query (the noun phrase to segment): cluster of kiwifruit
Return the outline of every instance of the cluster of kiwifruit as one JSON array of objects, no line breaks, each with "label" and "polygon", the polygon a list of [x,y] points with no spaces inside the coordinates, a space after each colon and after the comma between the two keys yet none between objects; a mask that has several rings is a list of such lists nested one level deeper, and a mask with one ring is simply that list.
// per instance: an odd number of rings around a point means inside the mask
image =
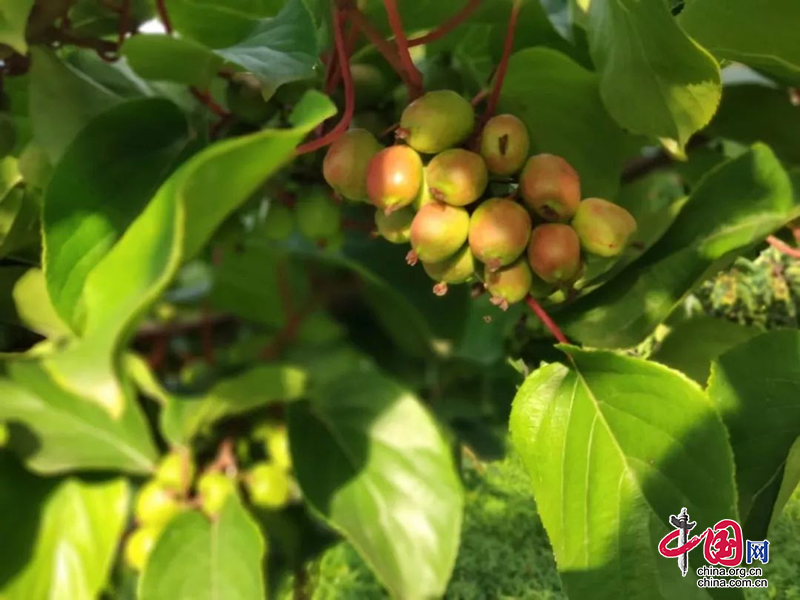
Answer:
[{"label": "cluster of kiwifruit", "polygon": [[[447,292],[447,285],[482,280],[494,303],[504,309],[530,295],[544,298],[560,288],[572,286],[582,272],[582,251],[605,257],[617,256],[624,250],[636,228],[636,221],[626,209],[598,197],[582,200],[579,175],[563,158],[549,154],[529,155],[529,135],[524,123],[512,114],[501,114],[488,119],[476,139],[474,132],[475,115],[471,103],[453,91],[441,90],[427,93],[409,104],[402,113],[394,145],[385,148],[366,129],[351,129],[329,147],[323,163],[323,177],[339,196],[356,201],[367,201],[376,207],[375,220],[379,234],[391,243],[411,243],[407,260],[412,266],[418,262],[435,282],[434,293],[441,295]],[[512,179],[518,186],[510,196],[492,197],[487,192],[491,178]]]}]

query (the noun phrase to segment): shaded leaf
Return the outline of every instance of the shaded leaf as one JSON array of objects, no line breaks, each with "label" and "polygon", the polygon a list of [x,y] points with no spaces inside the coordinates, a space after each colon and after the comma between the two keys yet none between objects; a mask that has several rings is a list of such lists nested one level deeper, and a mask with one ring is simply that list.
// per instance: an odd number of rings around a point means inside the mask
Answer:
[{"label": "shaded leaf", "polygon": [[220,48],[234,44],[247,35],[253,28],[259,19],[276,15],[284,3],[284,0],[227,0],[223,2],[216,0],[171,0],[169,9],[172,23],[175,29],[185,37],[192,39],[213,48]]},{"label": "shaded leaf", "polygon": [[127,39],[121,50],[131,66],[141,77],[151,80],[172,81],[205,89],[225,61],[205,47],[191,40],[164,35],[138,35]]}]

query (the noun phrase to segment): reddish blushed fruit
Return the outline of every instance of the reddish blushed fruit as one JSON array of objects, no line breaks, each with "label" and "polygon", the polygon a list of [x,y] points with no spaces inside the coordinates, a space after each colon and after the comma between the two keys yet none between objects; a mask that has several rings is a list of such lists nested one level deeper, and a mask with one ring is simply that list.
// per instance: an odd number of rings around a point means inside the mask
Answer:
[{"label": "reddish blushed fruit", "polygon": [[492,303],[506,310],[510,304],[517,303],[524,299],[529,292],[532,282],[532,272],[525,259],[521,258],[512,264],[496,271],[485,270],[484,277],[485,287],[490,294]]},{"label": "reddish blushed fruit", "polygon": [[637,231],[637,224],[634,218],[627,210],[620,206],[603,199],[595,198],[588,198],[581,202],[574,218],[572,224],[580,240],[581,246],[589,253],[604,257],[611,257],[619,255],[626,247],[631,237]]},{"label": "reddish blushed fruit", "polygon": [[468,101],[453,91],[447,90],[430,91],[408,105],[403,112],[400,121],[400,127],[397,131],[397,136],[417,151],[427,154],[435,154],[458,145],[467,139],[474,127],[474,110]]},{"label": "reddish blushed fruit", "polygon": [[435,199],[456,206],[466,206],[477,200],[484,192],[488,183],[488,172],[483,158],[478,154],[462,149],[450,149],[437,154],[430,162],[426,169],[426,180],[431,196]]},{"label": "reddish blushed fruit", "polygon": [[381,209],[377,209],[375,213],[375,221],[379,234],[389,242],[397,244],[408,242],[410,238],[410,234],[411,224],[414,218],[415,214],[414,210],[409,206],[393,212],[388,215]]},{"label": "reddish blushed fruit", "polygon": [[468,213],[462,208],[452,206],[437,202],[432,202],[420,208],[413,220],[411,227],[410,240],[413,249],[409,256],[409,263],[414,264],[417,258],[424,262],[439,262],[452,256],[463,246],[467,239],[470,221]]},{"label": "reddish blushed fruit", "polygon": [[423,180],[423,166],[420,156],[411,147],[399,145],[386,148],[375,154],[369,162],[366,173],[366,191],[370,202],[377,207],[387,212],[391,212],[408,205],[415,201],[420,192]]},{"label": "reddish blushed fruit", "polygon": [[528,159],[523,168],[519,182],[519,190],[527,206],[548,221],[568,221],[576,212],[581,199],[580,182],[578,174],[563,158],[550,154],[539,154]]},{"label": "reddish blushed fruit", "polygon": [[475,270],[475,261],[468,245],[466,245],[454,255],[442,261],[436,262],[423,262],[423,268],[430,278],[437,282],[433,289],[435,294],[441,296],[447,292],[447,284],[458,284],[467,282],[473,277]]},{"label": "reddish blushed fruit", "polygon": [[354,201],[362,201],[367,199],[366,184],[367,167],[371,158],[383,148],[376,139],[374,135],[365,129],[351,129],[338,138],[329,148],[323,162],[323,175],[327,183],[338,193],[345,198]]},{"label": "reddish blushed fruit", "polygon": [[531,219],[524,207],[510,199],[494,198],[482,203],[471,216],[469,231],[469,243],[475,258],[487,265],[488,270],[496,270],[512,263],[524,252],[531,232]]},{"label": "reddish blushed fruit", "polygon": [[511,175],[517,172],[523,167],[529,152],[530,142],[526,125],[518,118],[509,114],[502,114],[491,118],[486,124],[482,132],[480,151],[490,172],[499,175]]},{"label": "reddish blushed fruit", "polygon": [[534,273],[547,283],[565,283],[573,280],[578,274],[581,267],[580,244],[577,234],[569,225],[548,223],[536,227],[531,234],[528,249],[528,261]]}]

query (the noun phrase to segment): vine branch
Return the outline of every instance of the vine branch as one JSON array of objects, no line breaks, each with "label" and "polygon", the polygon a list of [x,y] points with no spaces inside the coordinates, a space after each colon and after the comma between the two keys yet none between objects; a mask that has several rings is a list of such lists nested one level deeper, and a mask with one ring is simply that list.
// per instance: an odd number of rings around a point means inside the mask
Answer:
[{"label": "vine branch", "polygon": [[421,73],[414,64],[409,51],[409,43],[404,31],[401,17],[395,0],[383,0],[388,19],[395,38],[395,42],[398,50],[400,62],[407,75],[410,85],[409,89],[410,99],[414,99],[421,94],[423,86]]},{"label": "vine branch", "polygon": [[480,4],[482,0],[469,0],[469,2],[457,13],[447,20],[436,29],[426,34],[408,41],[408,46],[413,47],[434,42],[442,38],[460,25],[470,17]]},{"label": "vine branch", "polygon": [[167,34],[172,36],[173,32],[173,28],[166,6],[166,0],[156,0],[156,7],[159,17],[159,19],[163,25]]},{"label": "vine branch", "polygon": [[800,249],[792,247],[787,244],[778,238],[774,236],[768,236],[766,240],[769,244],[783,254],[800,260]]},{"label": "vine branch", "polygon": [[529,295],[525,297],[525,302],[537,316],[545,327],[547,328],[560,343],[568,344],[570,342],[555,322],[533,296]]},{"label": "vine branch", "polygon": [[509,18],[508,26],[502,56],[496,70],[493,87],[487,101],[486,109],[483,118],[484,123],[493,115],[496,109],[502,87],[513,47],[515,35],[521,4],[521,0],[514,0]]},{"label": "vine branch", "polygon": [[353,23],[376,48],[384,58],[400,76],[406,86],[410,87],[411,84],[405,71],[398,58],[395,48],[385,39],[364,14],[357,7],[347,8],[347,14]]}]

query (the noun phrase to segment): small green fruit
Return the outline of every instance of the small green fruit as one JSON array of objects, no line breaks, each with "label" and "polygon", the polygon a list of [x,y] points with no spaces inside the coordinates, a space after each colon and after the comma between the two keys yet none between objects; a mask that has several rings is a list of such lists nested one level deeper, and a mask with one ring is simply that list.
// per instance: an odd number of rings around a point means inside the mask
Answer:
[{"label": "small green fruit", "polygon": [[195,471],[195,465],[188,451],[173,451],[164,458],[160,463],[157,468],[155,476],[155,480],[166,489],[176,492],[183,492],[188,489],[194,477]]},{"label": "small green fruit", "polygon": [[502,114],[491,118],[486,124],[482,132],[480,152],[485,161],[489,171],[494,174],[507,176],[516,173],[523,167],[529,152],[530,142],[527,127],[519,118],[509,114]]},{"label": "small green fruit", "polygon": [[0,114],[0,158],[3,158],[11,154],[15,147],[17,138],[16,133],[16,129],[12,119],[9,115]]},{"label": "small green fruit", "polygon": [[162,531],[162,527],[152,526],[138,528],[133,531],[126,540],[124,552],[125,563],[132,569],[138,572],[143,570],[152,551]]},{"label": "small green fruit", "polygon": [[467,240],[470,220],[469,216],[465,209],[437,202],[424,205],[417,213],[412,222],[410,239],[413,252],[409,254],[408,260],[409,264],[415,264],[417,258],[424,262],[439,262],[455,254]]},{"label": "small green fruit", "polygon": [[384,102],[389,92],[387,79],[380,69],[371,64],[355,63],[350,65],[351,73],[353,81],[355,94],[356,110],[361,110],[378,106]]},{"label": "small green fruit", "polygon": [[244,72],[233,75],[227,89],[227,103],[232,114],[242,121],[254,125],[261,124],[277,112],[277,108],[264,99],[260,81],[251,73]]},{"label": "small green fruit", "polygon": [[588,198],[581,202],[574,218],[572,224],[580,240],[581,245],[587,252],[604,257],[611,257],[619,255],[626,247],[631,237],[637,231],[637,224],[634,218],[627,210],[620,206],[603,199],[595,198]]},{"label": "small green fruit", "polygon": [[495,270],[513,263],[525,250],[531,231],[531,217],[522,206],[510,199],[494,198],[482,203],[471,216],[469,231],[469,243],[473,253],[477,259],[486,264],[489,270]]},{"label": "small green fruit", "polygon": [[218,472],[207,472],[200,477],[197,486],[197,490],[200,496],[200,502],[203,512],[210,517],[217,516],[222,509],[229,496],[235,493],[235,485],[234,481],[222,473]]},{"label": "small green fruit", "polygon": [[511,304],[519,302],[525,298],[529,292],[533,281],[533,276],[530,268],[525,259],[521,258],[512,264],[496,271],[491,271],[487,268],[484,274],[484,281],[486,288],[491,295],[491,302],[504,310]]},{"label": "small green fruit", "polygon": [[456,206],[465,206],[477,200],[484,192],[488,183],[488,173],[485,162],[480,155],[463,149],[450,149],[437,154],[430,162],[426,169],[426,181],[432,197],[437,200]]},{"label": "small green fruit", "polygon": [[270,428],[267,435],[266,446],[272,463],[283,469],[287,470],[291,468],[292,463],[289,445],[288,431],[284,425],[279,425]]},{"label": "small green fruit", "polygon": [[398,244],[408,242],[410,237],[411,224],[414,218],[416,212],[409,206],[393,212],[388,215],[381,209],[376,209],[375,216],[375,221],[378,231],[383,238],[392,243]]},{"label": "small green fruit", "polygon": [[267,462],[259,462],[246,475],[245,480],[252,503],[257,506],[274,509],[284,506],[290,498],[290,483],[286,471],[278,465]]},{"label": "small green fruit", "polygon": [[366,184],[367,194],[370,202],[377,207],[387,212],[391,212],[414,202],[419,195],[423,180],[423,166],[419,154],[408,146],[396,145],[384,149],[373,156],[367,167]]},{"label": "small green fruit", "polygon": [[323,241],[334,237],[339,231],[341,227],[341,209],[329,196],[325,191],[319,188],[314,188],[297,201],[295,208],[298,229],[306,238],[316,241]]},{"label": "small green fruit", "polygon": [[163,525],[168,522],[184,508],[173,493],[157,481],[151,480],[142,487],[138,494],[134,512],[135,519],[141,525]]},{"label": "small green fruit", "polygon": [[295,229],[295,216],[293,211],[287,206],[276,201],[272,201],[269,206],[267,214],[262,225],[261,230],[266,238],[275,241],[281,241],[290,237]]},{"label": "small green fruit", "polygon": [[417,151],[427,154],[435,154],[458,145],[468,138],[474,127],[474,110],[469,102],[458,94],[449,90],[437,90],[426,94],[409,104],[403,112],[397,135]]},{"label": "small green fruit", "polygon": [[577,173],[563,158],[550,154],[539,154],[528,159],[520,176],[519,185],[520,192],[527,206],[547,221],[568,221],[576,212],[581,199],[580,180]]},{"label": "small green fruit", "polygon": [[348,130],[342,135],[329,147],[323,162],[323,175],[326,181],[335,191],[348,200],[357,201],[363,201],[367,200],[366,179],[367,167],[372,157],[380,151],[382,147],[373,134],[362,128]]},{"label": "small green fruit", "polygon": [[464,245],[464,247],[451,257],[438,262],[422,262],[425,271],[431,279],[437,282],[433,289],[435,294],[441,296],[447,293],[447,284],[458,284],[467,282],[473,277],[475,270],[475,263],[473,255],[468,245]]},{"label": "small green fruit", "polygon": [[546,282],[551,283],[565,283],[574,279],[578,274],[581,268],[580,243],[576,232],[569,225],[548,223],[536,227],[531,234],[528,250],[528,260],[533,272]]}]

